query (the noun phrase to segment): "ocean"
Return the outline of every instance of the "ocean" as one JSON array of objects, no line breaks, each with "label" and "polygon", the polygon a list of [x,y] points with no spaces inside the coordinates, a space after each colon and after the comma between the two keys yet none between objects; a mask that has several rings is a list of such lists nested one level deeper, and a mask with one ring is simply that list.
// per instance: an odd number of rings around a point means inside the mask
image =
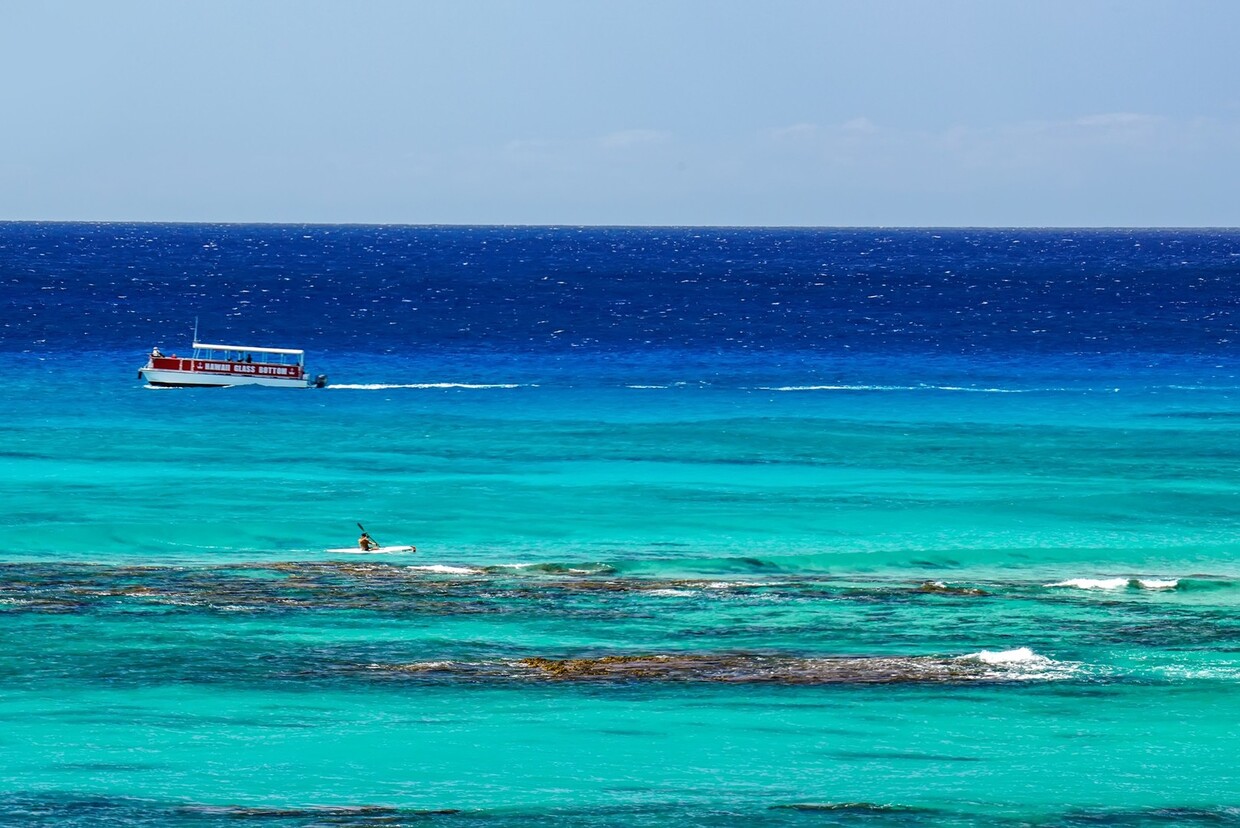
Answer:
[{"label": "ocean", "polygon": [[[1240,825],[1240,500],[1240,230],[579,228],[6,223],[0,235],[0,825],[488,826],[1093,826]],[[306,349],[309,373],[328,375],[324,389],[160,389],[137,378],[151,346],[186,355],[196,327],[201,342]],[[416,553],[353,555],[361,524],[383,545],[416,545]]]}]

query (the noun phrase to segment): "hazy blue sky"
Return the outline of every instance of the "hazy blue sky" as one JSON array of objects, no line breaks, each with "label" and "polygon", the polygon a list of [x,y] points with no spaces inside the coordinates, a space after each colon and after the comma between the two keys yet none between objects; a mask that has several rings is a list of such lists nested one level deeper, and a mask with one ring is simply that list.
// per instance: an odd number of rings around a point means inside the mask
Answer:
[{"label": "hazy blue sky", "polygon": [[10,2],[0,4],[0,219],[558,224],[1240,226],[1240,3],[1233,0],[852,0],[712,2],[559,0],[403,2],[175,2]]}]

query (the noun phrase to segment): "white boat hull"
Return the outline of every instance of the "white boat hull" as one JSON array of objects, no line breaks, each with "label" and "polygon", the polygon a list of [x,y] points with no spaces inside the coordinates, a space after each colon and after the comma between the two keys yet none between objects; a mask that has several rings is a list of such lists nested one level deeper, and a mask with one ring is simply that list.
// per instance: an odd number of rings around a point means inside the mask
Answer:
[{"label": "white boat hull", "polygon": [[320,375],[311,380],[305,369],[303,350],[235,345],[206,344],[195,341],[192,345],[192,357],[164,356],[157,347],[153,349],[146,364],[139,370],[139,376],[154,386],[175,387],[224,387],[253,385],[269,387],[295,388],[324,387],[327,377]]},{"label": "white boat hull", "polygon": [[309,388],[309,380],[304,376],[299,378],[228,374],[162,369],[147,367],[139,370],[142,377],[151,385],[177,387],[227,387],[251,385],[288,388]]},{"label": "white boat hull", "polygon": [[325,550],[330,554],[391,554],[416,552],[416,547],[410,546],[389,546],[385,547],[379,547],[368,550],[363,550],[358,547],[335,548]]}]

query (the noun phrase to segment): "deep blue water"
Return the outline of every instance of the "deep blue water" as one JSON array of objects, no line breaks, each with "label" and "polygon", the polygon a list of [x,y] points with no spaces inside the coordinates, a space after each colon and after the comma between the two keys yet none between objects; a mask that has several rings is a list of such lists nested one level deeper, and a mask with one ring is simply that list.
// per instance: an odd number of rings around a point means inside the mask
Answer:
[{"label": "deep blue water", "polygon": [[[686,825],[1239,825],[1240,377],[1235,347],[1240,231],[581,228],[0,224],[0,825]],[[310,371],[331,377],[323,390],[147,388],[135,375],[153,344],[170,354],[189,347],[196,318],[204,342],[306,348]],[[417,544],[416,554],[351,555],[361,522],[384,544]]]},{"label": "deep blue water", "polygon": [[152,336],[188,335],[196,315],[210,338],[294,341],[314,352],[404,353],[412,349],[550,355],[581,349],[604,353],[685,349],[716,356],[757,351],[872,356],[895,354],[1122,357],[1136,353],[1231,359],[1234,352],[1240,236],[1236,231],[1107,230],[907,230],[711,229],[206,225],[6,224],[0,234],[0,282],[4,287],[0,350],[13,351],[145,348]]}]

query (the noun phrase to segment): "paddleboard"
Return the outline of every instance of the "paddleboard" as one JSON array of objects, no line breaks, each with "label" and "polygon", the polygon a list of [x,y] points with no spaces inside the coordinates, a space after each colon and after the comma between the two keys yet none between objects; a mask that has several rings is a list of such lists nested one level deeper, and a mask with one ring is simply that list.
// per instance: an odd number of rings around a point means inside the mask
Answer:
[{"label": "paddleboard", "polygon": [[417,547],[409,546],[386,546],[363,550],[359,547],[355,546],[346,548],[335,548],[324,550],[330,554],[386,554],[415,552]]}]

